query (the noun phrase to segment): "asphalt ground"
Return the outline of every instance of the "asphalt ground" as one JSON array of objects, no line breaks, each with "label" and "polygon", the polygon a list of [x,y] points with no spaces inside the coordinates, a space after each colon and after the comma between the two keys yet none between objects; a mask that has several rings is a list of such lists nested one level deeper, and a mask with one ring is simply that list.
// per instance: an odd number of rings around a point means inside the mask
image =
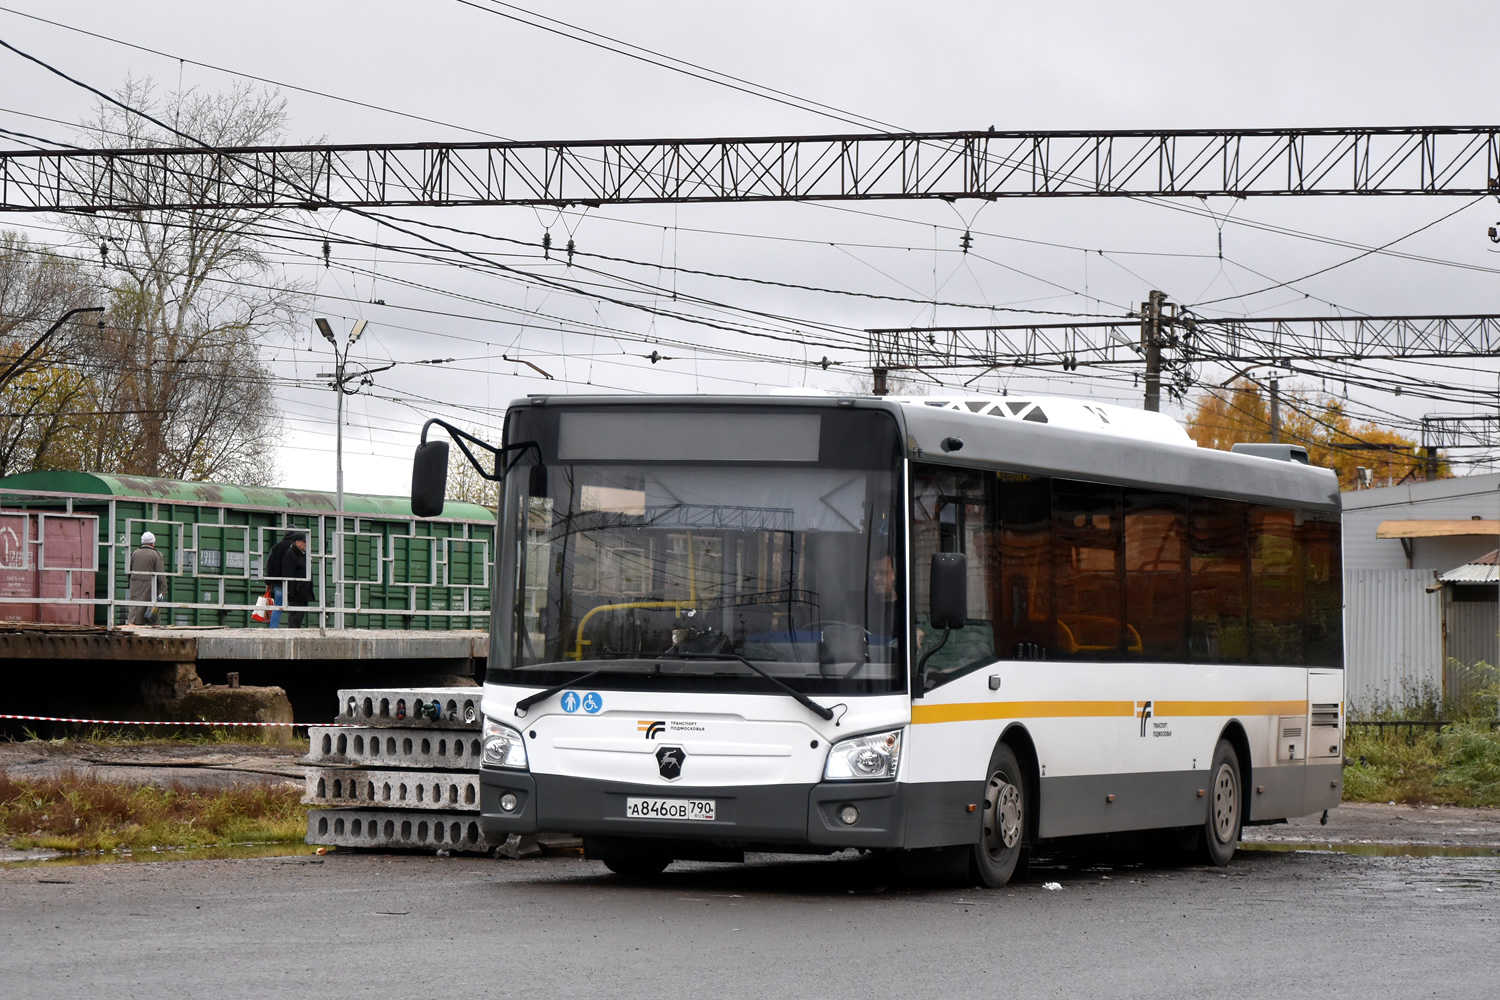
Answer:
[{"label": "asphalt ground", "polygon": [[[598,863],[564,855],[523,860],[345,853],[256,858],[0,868],[0,997],[391,997],[447,995],[573,997],[923,996],[1192,997],[1206,996],[1496,997],[1500,988],[1500,811],[1348,803],[1329,814],[1246,831],[1247,845],[1228,869],[1144,865],[1130,855],[1055,855],[1003,890],[988,891],[899,878],[866,857],[753,856],[747,865],[676,864],[655,883],[634,883],[611,875]],[[0,744],[0,766],[36,774],[68,769],[128,780],[277,781],[298,773],[299,763],[290,749],[247,746],[143,747],[71,744]],[[1406,845],[1451,852],[1452,856],[1404,857]],[[1308,844],[1378,852],[1369,856],[1298,848]]]},{"label": "asphalt ground", "polygon": [[740,866],[676,865],[654,883],[631,883],[582,858],[550,857],[520,861],[360,854],[233,861],[188,861],[0,870],[0,993],[7,997],[320,997],[934,997],[1494,997],[1500,978],[1500,857],[1384,858],[1328,853],[1241,851],[1228,869],[1077,862],[1043,864],[1004,890],[959,889],[897,881],[870,859],[758,856]]}]

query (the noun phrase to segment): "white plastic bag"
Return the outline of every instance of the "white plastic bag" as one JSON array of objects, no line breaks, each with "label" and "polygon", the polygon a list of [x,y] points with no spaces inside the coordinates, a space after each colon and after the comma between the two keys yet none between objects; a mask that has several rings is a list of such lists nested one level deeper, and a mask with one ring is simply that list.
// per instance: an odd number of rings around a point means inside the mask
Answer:
[{"label": "white plastic bag", "polygon": [[251,615],[252,621],[263,623],[269,621],[272,602],[271,594],[268,592],[258,597],[255,605],[255,609]]}]

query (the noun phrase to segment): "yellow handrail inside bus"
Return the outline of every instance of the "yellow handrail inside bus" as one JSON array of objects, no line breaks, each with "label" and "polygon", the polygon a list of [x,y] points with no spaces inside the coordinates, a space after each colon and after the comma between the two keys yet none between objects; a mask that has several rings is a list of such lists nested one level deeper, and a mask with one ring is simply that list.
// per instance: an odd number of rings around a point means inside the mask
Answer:
[{"label": "yellow handrail inside bus", "polygon": [[693,547],[693,536],[689,533],[687,547],[689,596],[686,601],[632,602],[602,605],[592,609],[583,616],[578,627],[574,650],[569,656],[576,661],[581,661],[583,656],[583,646],[591,644],[583,638],[585,627],[590,618],[601,611],[635,609],[672,608],[679,610],[695,608],[697,604],[695,566]]},{"label": "yellow handrail inside bus", "polygon": [[583,647],[591,643],[582,638],[586,624],[594,615],[600,612],[613,610],[674,608],[680,611],[694,607],[694,602],[686,601],[650,601],[648,602],[632,602],[603,605],[593,608],[583,616],[578,627],[575,648],[569,656],[576,661],[581,661],[583,656]]}]

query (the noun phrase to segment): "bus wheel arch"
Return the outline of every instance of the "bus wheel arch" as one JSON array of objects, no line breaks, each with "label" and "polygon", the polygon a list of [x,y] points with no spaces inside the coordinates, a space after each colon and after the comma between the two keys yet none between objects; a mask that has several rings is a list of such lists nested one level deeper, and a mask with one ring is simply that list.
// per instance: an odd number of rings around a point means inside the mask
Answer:
[{"label": "bus wheel arch", "polygon": [[1209,763],[1208,790],[1205,818],[1199,834],[1199,853],[1202,861],[1220,867],[1227,865],[1233,857],[1248,813],[1248,793],[1251,777],[1248,741],[1242,726],[1236,721],[1231,721],[1221,732]]},{"label": "bus wheel arch", "polygon": [[1025,875],[1036,828],[1037,774],[1035,749],[1027,732],[1015,725],[1005,733],[995,746],[985,771],[979,840],[970,849],[970,875],[972,880],[988,888],[1001,888],[1017,875]]},{"label": "bus wheel arch", "polygon": [[1219,739],[1228,742],[1234,749],[1238,758],[1243,805],[1247,821],[1250,799],[1249,790],[1254,787],[1251,759],[1250,743],[1245,729],[1239,719],[1231,719],[1222,730]]},{"label": "bus wheel arch", "polygon": [[1029,849],[1038,838],[1040,809],[1040,773],[1039,758],[1029,731],[1022,725],[1017,723],[1008,727],[1001,737],[999,744],[1009,746],[1021,767],[1027,786],[1026,801],[1029,807],[1025,820],[1025,844],[1029,861]]}]

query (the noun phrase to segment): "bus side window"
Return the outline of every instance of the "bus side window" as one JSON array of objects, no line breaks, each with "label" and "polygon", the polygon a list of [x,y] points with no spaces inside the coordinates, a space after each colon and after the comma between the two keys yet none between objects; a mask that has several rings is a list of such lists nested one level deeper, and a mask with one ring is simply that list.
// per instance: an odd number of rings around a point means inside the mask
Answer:
[{"label": "bus side window", "polygon": [[1191,543],[1190,577],[1191,593],[1190,657],[1193,662],[1249,663],[1248,608],[1247,504],[1240,501],[1195,497],[1190,499]]},{"label": "bus side window", "polygon": [[998,566],[992,578],[998,585],[992,597],[998,648],[1003,656],[1013,659],[1049,659],[1055,655],[1056,630],[1053,609],[1053,587],[1051,493],[1051,478],[1001,472],[998,477],[998,521],[994,551]]},{"label": "bus side window", "polygon": [[1342,626],[1342,579],[1340,527],[1336,516],[1301,511],[1301,522],[1298,527],[1301,556],[1304,564],[1303,575],[1305,618],[1306,622],[1305,655],[1307,666],[1343,667]]},{"label": "bus side window", "polygon": [[1296,523],[1296,512],[1291,509],[1254,505],[1250,509],[1250,615],[1251,655],[1255,663],[1303,664],[1304,624],[1303,575],[1301,542]]},{"label": "bus side window", "polygon": [[[1056,623],[1055,654],[1060,658],[1100,660],[1118,659],[1128,644],[1124,626],[1121,547],[1120,487],[1053,479],[1054,556]],[[1140,655],[1140,637],[1131,634],[1128,641],[1132,655]]]},{"label": "bus side window", "polygon": [[967,555],[968,587],[968,619],[964,628],[953,630],[943,647],[928,661],[926,669],[929,685],[945,682],[996,660],[993,599],[996,594],[995,575],[999,568],[998,547],[995,537],[994,488],[988,477],[973,470],[928,465],[914,466],[912,489],[912,608],[917,656],[937,645],[942,635],[931,627],[927,571],[935,552],[962,552]]},{"label": "bus side window", "polygon": [[1127,489],[1125,493],[1125,613],[1127,655],[1133,655],[1132,640],[1139,640],[1139,657],[1150,660],[1184,661],[1187,653],[1188,611],[1187,537],[1187,505],[1185,496]]}]

